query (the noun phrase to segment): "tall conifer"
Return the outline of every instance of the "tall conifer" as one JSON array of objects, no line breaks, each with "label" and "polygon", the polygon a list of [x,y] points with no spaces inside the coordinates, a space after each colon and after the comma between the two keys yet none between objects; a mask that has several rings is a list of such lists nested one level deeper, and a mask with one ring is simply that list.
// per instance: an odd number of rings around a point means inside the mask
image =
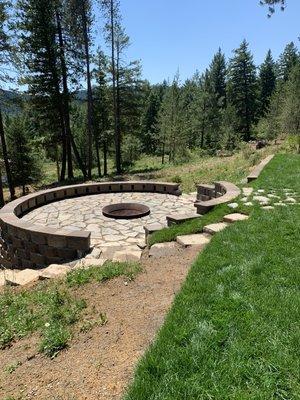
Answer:
[{"label": "tall conifer", "polygon": [[251,137],[251,125],[256,121],[257,103],[257,91],[256,68],[253,61],[253,57],[248,48],[248,44],[245,39],[238,49],[234,50],[234,55],[230,61],[229,66],[228,95],[230,104],[234,106],[236,112],[237,122],[236,131],[242,134],[242,138],[246,141],[249,141]]}]

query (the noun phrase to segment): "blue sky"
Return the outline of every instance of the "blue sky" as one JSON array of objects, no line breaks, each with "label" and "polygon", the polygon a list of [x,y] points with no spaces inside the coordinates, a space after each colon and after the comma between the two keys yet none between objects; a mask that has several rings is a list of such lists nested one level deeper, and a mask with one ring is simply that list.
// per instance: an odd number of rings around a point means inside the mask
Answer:
[{"label": "blue sky", "polygon": [[234,48],[238,47],[241,41],[246,38],[254,55],[254,59],[257,64],[262,62],[268,49],[272,50],[273,55],[276,59],[287,43],[293,41],[299,46],[298,37],[300,33],[299,17],[300,13],[300,0],[287,0],[288,5],[284,12],[277,11],[269,20],[267,16],[267,7],[259,6],[259,0],[185,0],[121,0],[121,9],[123,17],[123,24],[131,40],[131,45],[128,51],[128,58],[133,59],[141,59],[143,67],[143,77],[154,83],[160,82],[165,78],[172,79],[178,68],[182,80],[192,76],[196,69],[203,71],[209,64],[219,45],[229,58]]}]

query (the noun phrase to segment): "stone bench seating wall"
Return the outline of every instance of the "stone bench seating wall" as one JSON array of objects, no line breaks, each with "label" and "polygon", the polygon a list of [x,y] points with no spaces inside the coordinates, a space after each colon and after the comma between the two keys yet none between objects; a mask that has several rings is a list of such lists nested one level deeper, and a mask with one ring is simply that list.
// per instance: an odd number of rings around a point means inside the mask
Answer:
[{"label": "stone bench seating wall", "polygon": [[214,182],[214,185],[210,185],[202,184],[197,186],[197,199],[194,205],[197,209],[197,214],[205,214],[215,206],[221,204],[231,201],[235,198],[241,194],[240,189],[235,185],[229,182],[224,181]]},{"label": "stone bench seating wall", "polygon": [[42,268],[52,264],[61,264],[76,259],[90,250],[90,239],[91,233],[87,231],[70,231],[37,225],[20,220],[23,215],[36,208],[52,202],[74,197],[104,193],[123,192],[150,192],[174,195],[179,196],[181,192],[178,184],[160,182],[138,181],[126,181],[124,182],[115,182],[93,183],[67,186],[41,191],[22,197],[7,204],[0,211],[1,242],[0,259],[0,265],[5,268],[16,268],[20,269],[29,268]]}]

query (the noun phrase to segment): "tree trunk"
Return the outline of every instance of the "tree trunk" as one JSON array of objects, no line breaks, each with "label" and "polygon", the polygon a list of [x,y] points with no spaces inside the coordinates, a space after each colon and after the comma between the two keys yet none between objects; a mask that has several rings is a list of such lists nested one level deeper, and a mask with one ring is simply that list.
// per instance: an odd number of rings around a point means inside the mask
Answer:
[{"label": "tree trunk", "polygon": [[68,175],[68,179],[73,179],[74,177],[73,173],[72,156],[70,136],[71,136],[70,120],[69,101],[69,93],[67,81],[67,70],[66,65],[64,48],[64,44],[61,25],[60,15],[57,9],[56,11],[56,16],[57,30],[59,39],[60,57],[62,77],[63,87],[63,114],[65,130],[65,138],[67,161]]},{"label": "tree trunk", "polygon": [[0,168],[0,207],[2,208],[4,205],[5,204],[3,191],[2,176],[2,172]]},{"label": "tree trunk", "polygon": [[66,143],[65,130],[64,125],[63,118],[60,111],[61,129],[61,137],[62,149],[62,153],[61,168],[59,181],[63,181],[65,180],[66,168],[67,156],[66,147]]},{"label": "tree trunk", "polygon": [[117,43],[117,50],[116,71],[116,117],[117,125],[116,129],[118,141],[118,150],[117,148],[118,153],[118,157],[120,165],[120,172],[122,172],[122,163],[121,142],[121,126],[120,122],[121,118],[120,97],[120,64],[119,66],[120,60],[120,54],[119,43]]},{"label": "tree trunk", "polygon": [[85,2],[82,2],[82,8],[81,13],[83,29],[84,45],[85,56],[86,68],[87,92],[87,120],[88,142],[88,169],[87,174],[90,181],[92,177],[92,154],[93,130],[94,126],[93,105],[93,99],[91,81],[90,63],[89,44],[87,18],[85,7]]},{"label": "tree trunk", "polygon": [[56,165],[57,173],[57,179],[59,182],[60,176],[60,169],[59,160],[58,147],[56,143],[55,150]]},{"label": "tree trunk", "polygon": [[165,143],[163,140],[162,153],[162,164],[164,164],[165,160]]},{"label": "tree trunk", "polygon": [[107,163],[107,144],[106,139],[103,144],[103,164],[104,172],[104,176],[107,176],[108,172]]},{"label": "tree trunk", "polygon": [[13,200],[15,197],[15,190],[13,184],[12,176],[10,167],[9,162],[6,143],[3,124],[2,111],[0,107],[0,135],[2,147],[2,151],[5,167],[7,178],[10,194],[10,200]]},{"label": "tree trunk", "polygon": [[122,172],[121,163],[121,152],[120,135],[120,131],[118,125],[118,116],[116,86],[116,78],[115,55],[115,32],[114,9],[114,0],[110,0],[110,13],[111,25],[110,23],[111,29],[111,52],[112,74],[112,78],[113,100],[114,124],[114,131],[115,149],[116,169],[118,175]]},{"label": "tree trunk", "polygon": [[97,140],[95,138],[95,147],[96,151],[97,163],[98,177],[101,177],[101,164],[99,152],[99,145]]}]

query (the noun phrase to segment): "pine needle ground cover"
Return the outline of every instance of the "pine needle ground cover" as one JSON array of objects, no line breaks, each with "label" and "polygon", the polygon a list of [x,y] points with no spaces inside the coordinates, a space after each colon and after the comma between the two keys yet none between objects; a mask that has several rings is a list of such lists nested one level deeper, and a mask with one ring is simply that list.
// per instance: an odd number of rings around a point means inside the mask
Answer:
[{"label": "pine needle ground cover", "polygon": [[[138,365],[135,378],[125,397],[126,400],[138,400],[231,399],[298,399],[300,391],[300,334],[299,327],[300,305],[300,205],[291,205],[267,211],[256,208],[248,220],[236,223],[215,236],[193,265],[186,281],[176,299],[156,340]],[[291,189],[300,191],[300,157],[296,155],[277,155],[254,184],[257,189]]]}]

